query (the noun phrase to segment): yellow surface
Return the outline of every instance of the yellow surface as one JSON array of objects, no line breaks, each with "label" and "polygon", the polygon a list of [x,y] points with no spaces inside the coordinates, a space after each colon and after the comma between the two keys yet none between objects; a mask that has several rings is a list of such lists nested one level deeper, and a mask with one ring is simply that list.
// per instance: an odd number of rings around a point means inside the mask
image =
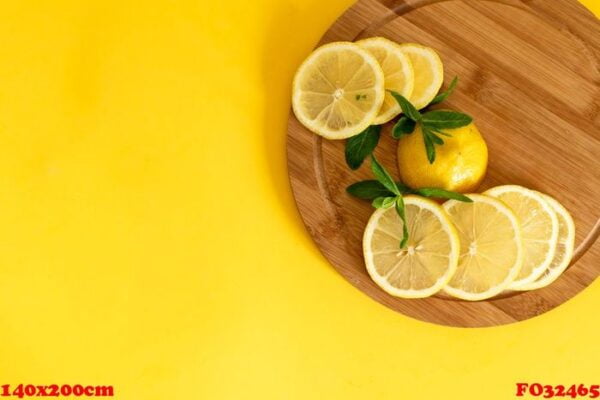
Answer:
[{"label": "yellow surface", "polygon": [[[351,1],[293,0],[228,1],[3,1],[0,18],[0,308],[0,383],[87,383],[115,385],[118,399],[510,399],[517,381],[539,381],[556,384],[599,383],[598,317],[599,283],[555,311],[523,323],[491,329],[451,329],[416,321],[387,309],[357,291],[328,265],[308,236],[295,209],[287,180],[284,138],[293,72],[323,32]],[[599,2],[585,1],[600,13]]]}]

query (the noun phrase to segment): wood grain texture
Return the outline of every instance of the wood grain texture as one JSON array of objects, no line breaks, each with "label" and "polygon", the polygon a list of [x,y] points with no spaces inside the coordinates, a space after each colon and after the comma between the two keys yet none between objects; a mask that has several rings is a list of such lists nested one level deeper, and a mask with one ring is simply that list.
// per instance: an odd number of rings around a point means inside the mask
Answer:
[{"label": "wood grain texture", "polygon": [[[339,18],[323,37],[320,44],[340,40],[352,40],[372,36],[383,36],[398,42],[418,42],[436,49],[444,61],[446,83],[456,75],[460,77],[458,89],[446,103],[446,107],[466,112],[473,116],[488,144],[490,155],[488,172],[480,191],[501,184],[518,184],[551,194],[571,211],[577,227],[575,256],[571,267],[550,287],[526,293],[507,293],[492,300],[473,303],[436,297],[417,300],[398,299],[387,294],[373,283],[366,272],[362,255],[362,233],[372,210],[369,204],[348,196],[344,189],[351,183],[372,177],[366,164],[357,171],[348,170],[344,161],[344,142],[323,140],[305,129],[290,112],[287,144],[289,176],[299,211],[310,234],[329,261],[351,283],[374,299],[399,312],[421,320],[446,325],[468,327],[501,325],[527,319],[545,312],[567,301],[586,287],[600,274],[600,245],[596,243],[600,228],[600,62],[600,25],[598,20],[575,0],[500,0],[492,1],[470,0],[359,0]],[[384,127],[376,155],[390,171],[396,172],[396,143],[391,137],[389,124]]]}]

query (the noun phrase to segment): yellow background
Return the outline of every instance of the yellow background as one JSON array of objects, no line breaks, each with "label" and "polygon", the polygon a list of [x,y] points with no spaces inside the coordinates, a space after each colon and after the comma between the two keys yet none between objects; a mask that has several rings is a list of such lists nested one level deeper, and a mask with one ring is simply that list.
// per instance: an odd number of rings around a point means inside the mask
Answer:
[{"label": "yellow background", "polygon": [[[0,17],[0,384],[34,383],[113,384],[120,399],[511,399],[518,381],[558,384],[599,383],[598,309],[600,290],[598,282],[567,304],[543,316],[519,324],[488,329],[453,329],[420,322],[390,311],[356,290],[332,269],[309,238],[296,211],[286,175],[285,134],[290,98],[290,84],[295,68],[351,0],[111,1],[3,1]],[[600,14],[600,2],[585,0],[587,5]]]}]

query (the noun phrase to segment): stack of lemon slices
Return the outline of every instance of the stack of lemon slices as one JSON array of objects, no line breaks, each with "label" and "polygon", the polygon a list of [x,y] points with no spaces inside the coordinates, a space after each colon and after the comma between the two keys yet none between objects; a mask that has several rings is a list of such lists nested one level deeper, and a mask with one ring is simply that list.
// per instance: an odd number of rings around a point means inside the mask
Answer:
[{"label": "stack of lemon slices", "polygon": [[378,125],[388,122],[401,113],[401,108],[388,91],[395,91],[411,101],[416,108],[420,109],[428,105],[437,94],[443,82],[443,64],[437,53],[431,48],[411,43],[399,44],[381,37],[375,37],[355,42],[335,42],[319,47],[300,66],[294,78],[292,104],[295,115],[302,124],[315,133],[329,139],[344,139],[358,134],[371,125]]},{"label": "stack of lemon slices", "polygon": [[516,185],[494,187],[483,194],[469,194],[470,203],[449,200],[441,206],[434,202],[417,196],[406,196],[406,218],[409,234],[408,244],[401,250],[398,244],[402,235],[403,224],[394,209],[379,209],[372,215],[364,233],[363,248],[367,270],[374,281],[387,292],[397,297],[414,298],[427,297],[439,292],[457,298],[473,301],[491,298],[507,290],[525,291],[544,287],[556,280],[569,264],[573,251],[575,231],[573,220],[567,211],[558,201],[544,194]]}]

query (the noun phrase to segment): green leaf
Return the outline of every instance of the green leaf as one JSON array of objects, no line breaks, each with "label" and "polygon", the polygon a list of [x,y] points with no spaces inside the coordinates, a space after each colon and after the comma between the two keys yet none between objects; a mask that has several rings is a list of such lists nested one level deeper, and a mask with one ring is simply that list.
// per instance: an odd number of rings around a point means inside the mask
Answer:
[{"label": "green leaf", "polygon": [[466,114],[458,112],[446,110],[433,110],[422,115],[422,124],[441,129],[448,129],[457,128],[468,125],[472,122],[472,118]]},{"label": "green leaf", "polygon": [[458,77],[455,77],[450,84],[447,90],[438,94],[429,104],[430,105],[437,104],[442,102],[447,99],[452,92],[453,92],[457,85],[458,81]]},{"label": "green leaf", "polygon": [[410,119],[414,121],[421,121],[421,115],[418,110],[414,107],[410,101],[400,94],[394,91],[389,91],[398,103],[400,106],[404,114]]},{"label": "green leaf", "polygon": [[432,140],[431,137],[429,129],[424,125],[422,127],[422,131],[427,157],[430,164],[434,164],[436,154],[435,153],[435,145]]},{"label": "green leaf", "polygon": [[432,126],[428,126],[429,130],[436,133],[437,134],[442,135],[448,137],[452,137],[452,135],[439,129]]},{"label": "green leaf", "polygon": [[393,196],[389,197],[379,197],[373,200],[372,205],[376,208],[389,208],[394,205],[394,204],[396,200],[396,196]]},{"label": "green leaf", "polygon": [[[366,200],[372,200],[378,197],[387,197],[394,196],[394,194],[383,186],[378,180],[366,180],[364,181],[357,182],[347,187],[347,193],[355,197]],[[396,182],[396,185],[402,194],[408,194],[415,193],[414,191],[400,182]]]},{"label": "green leaf", "polygon": [[416,192],[412,189],[401,182],[397,181],[396,184],[402,195],[403,194],[416,194]]},{"label": "green leaf", "polygon": [[430,130],[428,134],[429,134],[434,144],[439,145],[443,145],[444,143],[443,139],[442,139],[433,132],[431,131]]},{"label": "green leaf", "polygon": [[434,188],[421,188],[414,190],[419,194],[428,197],[447,199],[452,199],[464,202],[473,202],[470,198],[462,194],[455,192],[442,189]]},{"label": "green leaf", "polygon": [[396,199],[395,203],[396,211],[403,222],[403,235],[402,239],[400,243],[400,249],[405,247],[409,237],[408,229],[406,221],[405,211],[405,207],[403,198],[400,194]]},{"label": "green leaf", "polygon": [[[384,187],[379,181],[373,180],[366,180],[364,181],[357,182],[347,187],[346,191],[351,195],[358,198],[366,200],[373,200],[380,197],[383,198],[396,196],[396,195]],[[412,189],[400,182],[396,182],[396,185],[402,194],[418,194],[427,197],[446,199],[452,199],[467,202],[471,202],[472,200],[466,196],[458,193],[437,188],[426,188]]]},{"label": "green leaf", "polygon": [[390,175],[385,169],[377,160],[374,155],[371,155],[371,167],[372,171],[376,178],[385,188],[391,192],[396,195],[400,195],[400,191],[396,185],[394,181]]},{"label": "green leaf", "polygon": [[395,195],[385,188],[379,181],[375,180],[366,180],[364,181],[357,182],[347,187],[346,192],[355,197],[367,200],[372,200],[378,197],[387,197]]},{"label": "green leaf", "polygon": [[345,154],[346,164],[353,170],[358,169],[361,165],[366,157],[371,154],[379,142],[381,126],[376,125],[372,125],[359,134],[350,138],[346,141]]},{"label": "green leaf", "polygon": [[410,134],[415,130],[416,122],[412,120],[405,116],[402,116],[397,122],[394,126],[392,130],[392,135],[395,139],[399,139],[402,135]]}]

